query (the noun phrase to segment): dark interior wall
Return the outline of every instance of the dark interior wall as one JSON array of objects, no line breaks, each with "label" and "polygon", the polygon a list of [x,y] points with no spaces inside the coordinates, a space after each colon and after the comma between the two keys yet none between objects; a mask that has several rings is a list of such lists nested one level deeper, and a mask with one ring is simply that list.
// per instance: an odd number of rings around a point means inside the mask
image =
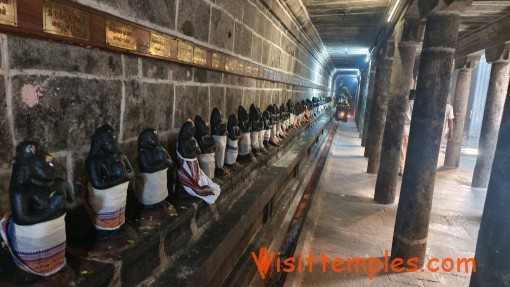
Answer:
[{"label": "dark interior wall", "polygon": [[[329,95],[326,91],[243,77],[164,61],[53,42],[1,34],[0,39],[1,68],[0,73],[0,213],[9,211],[8,186],[15,144],[30,139],[40,141],[54,157],[59,175],[75,186],[82,186],[87,181],[84,164],[89,148],[91,135],[98,126],[108,122],[117,130],[121,148],[136,167],[136,138],[143,128],[152,127],[159,130],[163,144],[171,150],[175,143],[175,138],[183,121],[198,114],[208,122],[212,108],[219,107],[225,116],[236,112],[239,105],[247,107],[253,103],[264,110],[270,103],[280,104],[291,98],[296,100]],[[164,33],[185,39],[219,51],[310,80],[327,88],[329,84],[331,65],[317,51],[297,25],[288,11],[280,5],[272,4],[270,9],[260,0],[128,0],[76,0],[73,1],[125,19]]]}]

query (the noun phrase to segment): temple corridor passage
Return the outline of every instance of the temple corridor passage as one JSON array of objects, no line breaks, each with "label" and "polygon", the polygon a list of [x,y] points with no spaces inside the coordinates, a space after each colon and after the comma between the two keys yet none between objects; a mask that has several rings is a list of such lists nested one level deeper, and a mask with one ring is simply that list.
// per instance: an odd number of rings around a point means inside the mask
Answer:
[{"label": "temple corridor passage", "polygon": [[[391,245],[400,190],[401,177],[399,177],[395,204],[385,205],[376,204],[373,198],[376,176],[366,173],[367,159],[363,157],[363,151],[354,122],[340,123],[313,203],[295,255],[312,253],[314,257],[320,257],[323,252],[330,258],[348,258],[373,257],[383,258],[386,250],[391,254]],[[445,258],[469,258],[474,257],[477,236],[487,190],[470,187],[474,158],[462,155],[459,169],[439,168],[436,178],[425,265],[432,256],[441,260]],[[313,268],[313,272],[309,273],[307,264],[303,273],[292,274],[285,286],[450,286],[468,286],[471,274],[452,272],[422,272],[393,274],[381,272],[377,273],[371,282],[367,273],[338,273],[332,272],[330,263],[327,272],[322,273],[322,262],[315,262]],[[443,163],[445,149],[441,149],[439,164]]]}]

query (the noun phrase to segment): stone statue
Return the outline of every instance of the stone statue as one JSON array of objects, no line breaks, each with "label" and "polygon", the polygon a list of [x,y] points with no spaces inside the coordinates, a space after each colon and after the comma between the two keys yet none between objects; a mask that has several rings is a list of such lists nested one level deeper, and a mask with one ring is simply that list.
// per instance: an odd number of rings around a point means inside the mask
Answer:
[{"label": "stone statue", "polygon": [[273,104],[274,109],[277,117],[277,135],[278,137],[283,139],[286,138],[286,137],[283,130],[283,118],[280,109],[275,105],[277,104]]},{"label": "stone statue", "polygon": [[217,107],[212,110],[210,121],[211,126],[212,136],[215,142],[215,170],[214,172],[215,176],[220,178],[230,174],[224,167],[226,147],[227,147],[227,126],[223,122],[223,117],[221,112]]},{"label": "stone statue", "polygon": [[271,115],[267,109],[266,111],[264,111],[262,115],[263,119],[264,129],[263,146],[267,147],[265,148],[267,149],[270,143],[271,134],[271,130],[273,127],[274,126],[271,118]]},{"label": "stone statue", "polygon": [[12,216],[7,213],[0,222],[1,226],[0,233],[11,253],[13,259],[26,281],[30,281],[55,274],[63,268],[66,262],[65,255],[66,242],[65,221],[65,209],[71,190],[68,184],[62,179],[56,177],[55,170],[51,155],[42,150],[37,142],[31,141],[24,141],[17,146],[15,160],[13,167],[9,191]]},{"label": "stone statue", "polygon": [[239,149],[238,142],[241,137],[242,133],[241,129],[239,127],[239,122],[236,115],[234,113],[228,117],[227,128],[227,133],[228,133],[226,154],[224,167],[231,168],[235,166],[238,155]]},{"label": "stone statue", "polygon": [[141,174],[141,179],[142,187],[137,188],[136,194],[140,203],[147,209],[160,206],[164,209],[174,208],[169,203],[164,200],[169,196],[168,183],[168,177],[173,175],[173,163],[167,151],[160,145],[159,140],[158,133],[155,129],[149,128],[145,128],[140,134],[138,138],[138,161]]},{"label": "stone statue", "polygon": [[263,128],[263,123],[260,118],[259,110],[256,108],[254,104],[253,103],[250,107],[249,119],[252,124],[251,139],[251,143],[252,151],[255,155],[256,154],[260,153],[260,142],[259,135]]},{"label": "stone statue", "polygon": [[259,136],[258,141],[259,139],[259,148],[260,152],[265,154],[267,153],[266,148],[266,147],[264,144],[264,137],[266,126],[264,121],[263,114],[259,108],[257,106],[256,110],[257,109],[258,120],[260,123],[260,127]]},{"label": "stone statue", "polygon": [[134,171],[127,157],[118,150],[117,138],[114,134],[114,130],[111,126],[106,124],[98,128],[93,135],[90,151],[86,161],[86,165],[90,181],[88,197],[89,211],[94,225],[100,238],[107,238],[115,234],[118,229],[125,223],[125,211],[128,185],[130,180],[134,179]]},{"label": "stone statue", "polygon": [[286,110],[289,115],[289,126],[290,128],[294,128],[296,127],[295,122],[294,108],[294,104],[291,99],[289,99],[286,104]]},{"label": "stone statue", "polygon": [[215,163],[215,141],[213,137],[209,134],[210,132],[209,128],[204,120],[197,114],[194,121],[196,131],[195,132],[195,138],[199,145],[200,149],[200,153],[198,156],[198,160],[201,168],[204,172],[210,179],[214,179]]},{"label": "stone statue", "polygon": [[274,146],[280,146],[280,143],[278,133],[278,115],[276,111],[276,109],[274,105],[269,105],[266,110],[270,115],[270,122],[271,128],[269,144],[273,145]]},{"label": "stone statue", "polygon": [[177,145],[177,149],[178,169],[177,173],[180,184],[189,195],[203,199],[207,204],[213,204],[221,193],[220,186],[213,182],[200,168],[199,163],[197,158],[200,153],[200,149],[196,140],[193,136],[195,135],[195,128],[194,124],[191,120],[187,120],[182,126],[180,130]]},{"label": "stone statue", "polygon": [[280,108],[280,112],[282,119],[282,130],[284,133],[288,130],[289,126],[289,115],[286,109],[286,108],[285,104],[281,104]]},{"label": "stone statue", "polygon": [[243,106],[239,106],[238,110],[238,114],[239,126],[241,130],[242,134],[239,140],[239,149],[238,162],[255,162],[256,160],[252,152],[251,141],[252,123],[249,119],[248,113]]}]

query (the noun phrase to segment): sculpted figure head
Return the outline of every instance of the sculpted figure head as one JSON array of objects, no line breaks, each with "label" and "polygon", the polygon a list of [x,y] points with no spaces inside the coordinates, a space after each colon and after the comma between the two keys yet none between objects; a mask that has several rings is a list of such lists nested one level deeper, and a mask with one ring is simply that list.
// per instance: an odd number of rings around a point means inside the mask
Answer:
[{"label": "sculpted figure head", "polygon": [[155,129],[151,128],[145,128],[140,134],[138,138],[138,145],[139,149],[142,148],[153,148],[159,146],[159,142],[158,133]]},{"label": "sculpted figure head", "polygon": [[198,115],[197,116],[196,114],[194,123],[196,128],[195,137],[200,147],[201,151],[201,153],[210,153],[214,152],[215,147],[215,143],[213,138],[209,135],[209,128],[204,120]]},{"label": "sculpted figure head", "polygon": [[200,153],[200,149],[198,144],[194,136],[195,132],[195,128],[194,124],[191,120],[187,120],[182,126],[179,133],[177,150],[183,157],[188,158],[196,158]]},{"label": "sculpted figure head", "polygon": [[239,127],[239,122],[236,115],[234,114],[233,114],[228,117],[227,129],[228,131],[228,138],[233,141],[238,141],[241,136],[241,131]]},{"label": "sculpted figure head", "polygon": [[223,119],[221,111],[217,108],[214,108],[212,111],[210,121],[212,133],[212,135],[224,136],[227,132],[227,128],[225,124],[223,123]]},{"label": "sculpted figure head", "polygon": [[109,125],[105,124],[97,129],[93,135],[92,140],[90,151],[90,155],[100,155],[105,156],[109,154],[114,154],[118,152],[118,147],[117,138],[114,133],[115,130]]}]

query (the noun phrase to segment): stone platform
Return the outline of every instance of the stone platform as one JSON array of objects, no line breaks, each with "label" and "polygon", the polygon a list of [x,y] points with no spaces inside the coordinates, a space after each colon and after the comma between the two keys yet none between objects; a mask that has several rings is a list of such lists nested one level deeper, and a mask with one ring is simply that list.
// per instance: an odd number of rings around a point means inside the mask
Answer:
[{"label": "stone platform", "polygon": [[[220,182],[222,193],[214,205],[208,205],[200,199],[172,197],[171,202],[178,213],[169,212],[168,217],[161,219],[141,219],[136,213],[137,208],[129,205],[129,197],[127,206],[128,230],[132,237],[124,242],[98,244],[93,231],[89,231],[84,211],[79,208],[67,215],[68,223],[73,225],[72,234],[68,234],[68,243],[66,254],[68,263],[64,270],[52,277],[33,284],[24,283],[16,273],[10,255],[4,247],[0,256],[0,286],[103,286],[195,286],[199,284],[207,285],[211,280],[221,280],[221,276],[226,276],[260,225],[269,220],[286,185],[293,176],[314,143],[331,121],[331,112],[327,111],[317,121],[311,130],[304,126],[292,130],[287,138],[282,141],[282,147],[273,147],[265,154],[259,156],[256,163],[242,164],[233,172],[234,176]],[[83,229],[81,234],[75,231]]]}]

